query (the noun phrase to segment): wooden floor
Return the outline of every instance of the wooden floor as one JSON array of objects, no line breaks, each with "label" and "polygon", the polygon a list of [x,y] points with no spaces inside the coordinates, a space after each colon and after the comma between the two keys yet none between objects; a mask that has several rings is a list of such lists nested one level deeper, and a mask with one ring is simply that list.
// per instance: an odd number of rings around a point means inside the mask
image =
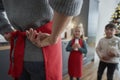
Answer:
[{"label": "wooden floor", "polygon": [[3,50],[10,49],[10,46],[0,46],[0,50]]},{"label": "wooden floor", "polygon": [[[98,60],[96,63],[92,62],[89,63],[84,65],[83,68],[83,75],[81,79],[82,80],[97,80],[97,72],[98,64]],[[114,79],[112,80],[120,80],[120,72],[119,75],[116,71],[114,77]],[[0,50],[9,49],[9,46],[3,47],[0,46]],[[69,76],[67,75],[66,74],[63,78],[63,80],[69,80]],[[101,80],[107,80],[106,76],[106,72],[105,70],[103,77],[103,79]],[[75,78],[74,80],[76,80]],[[119,78],[118,79],[118,77],[119,77]]]},{"label": "wooden floor", "polygon": [[[86,64],[83,68],[83,75],[81,79],[82,80],[97,80],[97,74],[98,62],[94,63],[95,62],[90,62],[92,63]],[[112,80],[120,80],[120,79],[119,75],[120,76],[120,74],[119,74],[116,72],[115,71],[114,79]],[[69,76],[67,75],[66,74],[63,78],[63,80],[69,80]],[[106,69],[103,76],[103,79],[101,80],[107,80],[106,75]],[[117,78],[119,77],[119,79]],[[74,80],[76,80],[75,78]]]}]

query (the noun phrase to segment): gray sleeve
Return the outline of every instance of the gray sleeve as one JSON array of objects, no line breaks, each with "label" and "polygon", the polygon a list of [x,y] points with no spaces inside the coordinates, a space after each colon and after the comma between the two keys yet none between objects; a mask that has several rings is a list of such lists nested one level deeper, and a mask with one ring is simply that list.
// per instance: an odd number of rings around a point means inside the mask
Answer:
[{"label": "gray sleeve", "polygon": [[51,6],[56,12],[64,14],[70,16],[75,16],[79,15],[82,7],[83,1],[84,0],[49,0]]},{"label": "gray sleeve", "polygon": [[73,50],[72,45],[72,41],[69,41],[68,46],[67,44],[66,51],[68,51],[69,52]]},{"label": "gray sleeve", "polygon": [[85,40],[83,40],[83,47],[79,48],[79,52],[80,51],[85,54],[87,54],[87,44]]},{"label": "gray sleeve", "polygon": [[0,11],[0,34],[2,34],[2,36],[5,32],[9,32],[13,31],[11,28],[10,24],[9,24],[7,19],[6,18],[4,13],[2,12],[4,11]]}]

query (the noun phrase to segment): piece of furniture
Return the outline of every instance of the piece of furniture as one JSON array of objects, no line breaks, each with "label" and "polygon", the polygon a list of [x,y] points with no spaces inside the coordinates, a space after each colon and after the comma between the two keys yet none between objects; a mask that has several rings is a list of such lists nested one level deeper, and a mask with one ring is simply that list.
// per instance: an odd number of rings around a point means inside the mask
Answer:
[{"label": "piece of furniture", "polygon": [[69,52],[66,52],[66,49],[65,49],[68,43],[68,41],[62,41],[62,60],[63,66],[62,64],[63,68],[62,66],[63,70],[62,68],[63,72],[62,70],[63,73],[63,76],[68,73],[68,64]]}]

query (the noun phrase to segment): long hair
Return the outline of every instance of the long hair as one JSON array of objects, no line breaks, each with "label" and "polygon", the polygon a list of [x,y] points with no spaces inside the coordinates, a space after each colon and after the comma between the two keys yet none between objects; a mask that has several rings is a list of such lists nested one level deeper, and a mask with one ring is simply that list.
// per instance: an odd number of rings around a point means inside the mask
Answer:
[{"label": "long hair", "polygon": [[72,39],[76,38],[75,37],[74,34],[75,30],[79,28],[80,30],[80,38],[84,40],[85,39],[83,26],[81,25],[75,25],[72,32]]}]

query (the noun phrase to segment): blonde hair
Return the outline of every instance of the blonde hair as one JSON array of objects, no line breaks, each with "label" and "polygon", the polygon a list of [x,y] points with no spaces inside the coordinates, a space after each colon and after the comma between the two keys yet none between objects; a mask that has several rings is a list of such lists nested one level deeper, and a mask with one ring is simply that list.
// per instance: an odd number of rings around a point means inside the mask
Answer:
[{"label": "blonde hair", "polygon": [[74,25],[74,27],[72,33],[72,38],[76,37],[74,35],[74,31],[79,28],[81,35],[80,33],[80,38],[84,40],[85,38],[84,33],[84,29],[82,25]]}]

